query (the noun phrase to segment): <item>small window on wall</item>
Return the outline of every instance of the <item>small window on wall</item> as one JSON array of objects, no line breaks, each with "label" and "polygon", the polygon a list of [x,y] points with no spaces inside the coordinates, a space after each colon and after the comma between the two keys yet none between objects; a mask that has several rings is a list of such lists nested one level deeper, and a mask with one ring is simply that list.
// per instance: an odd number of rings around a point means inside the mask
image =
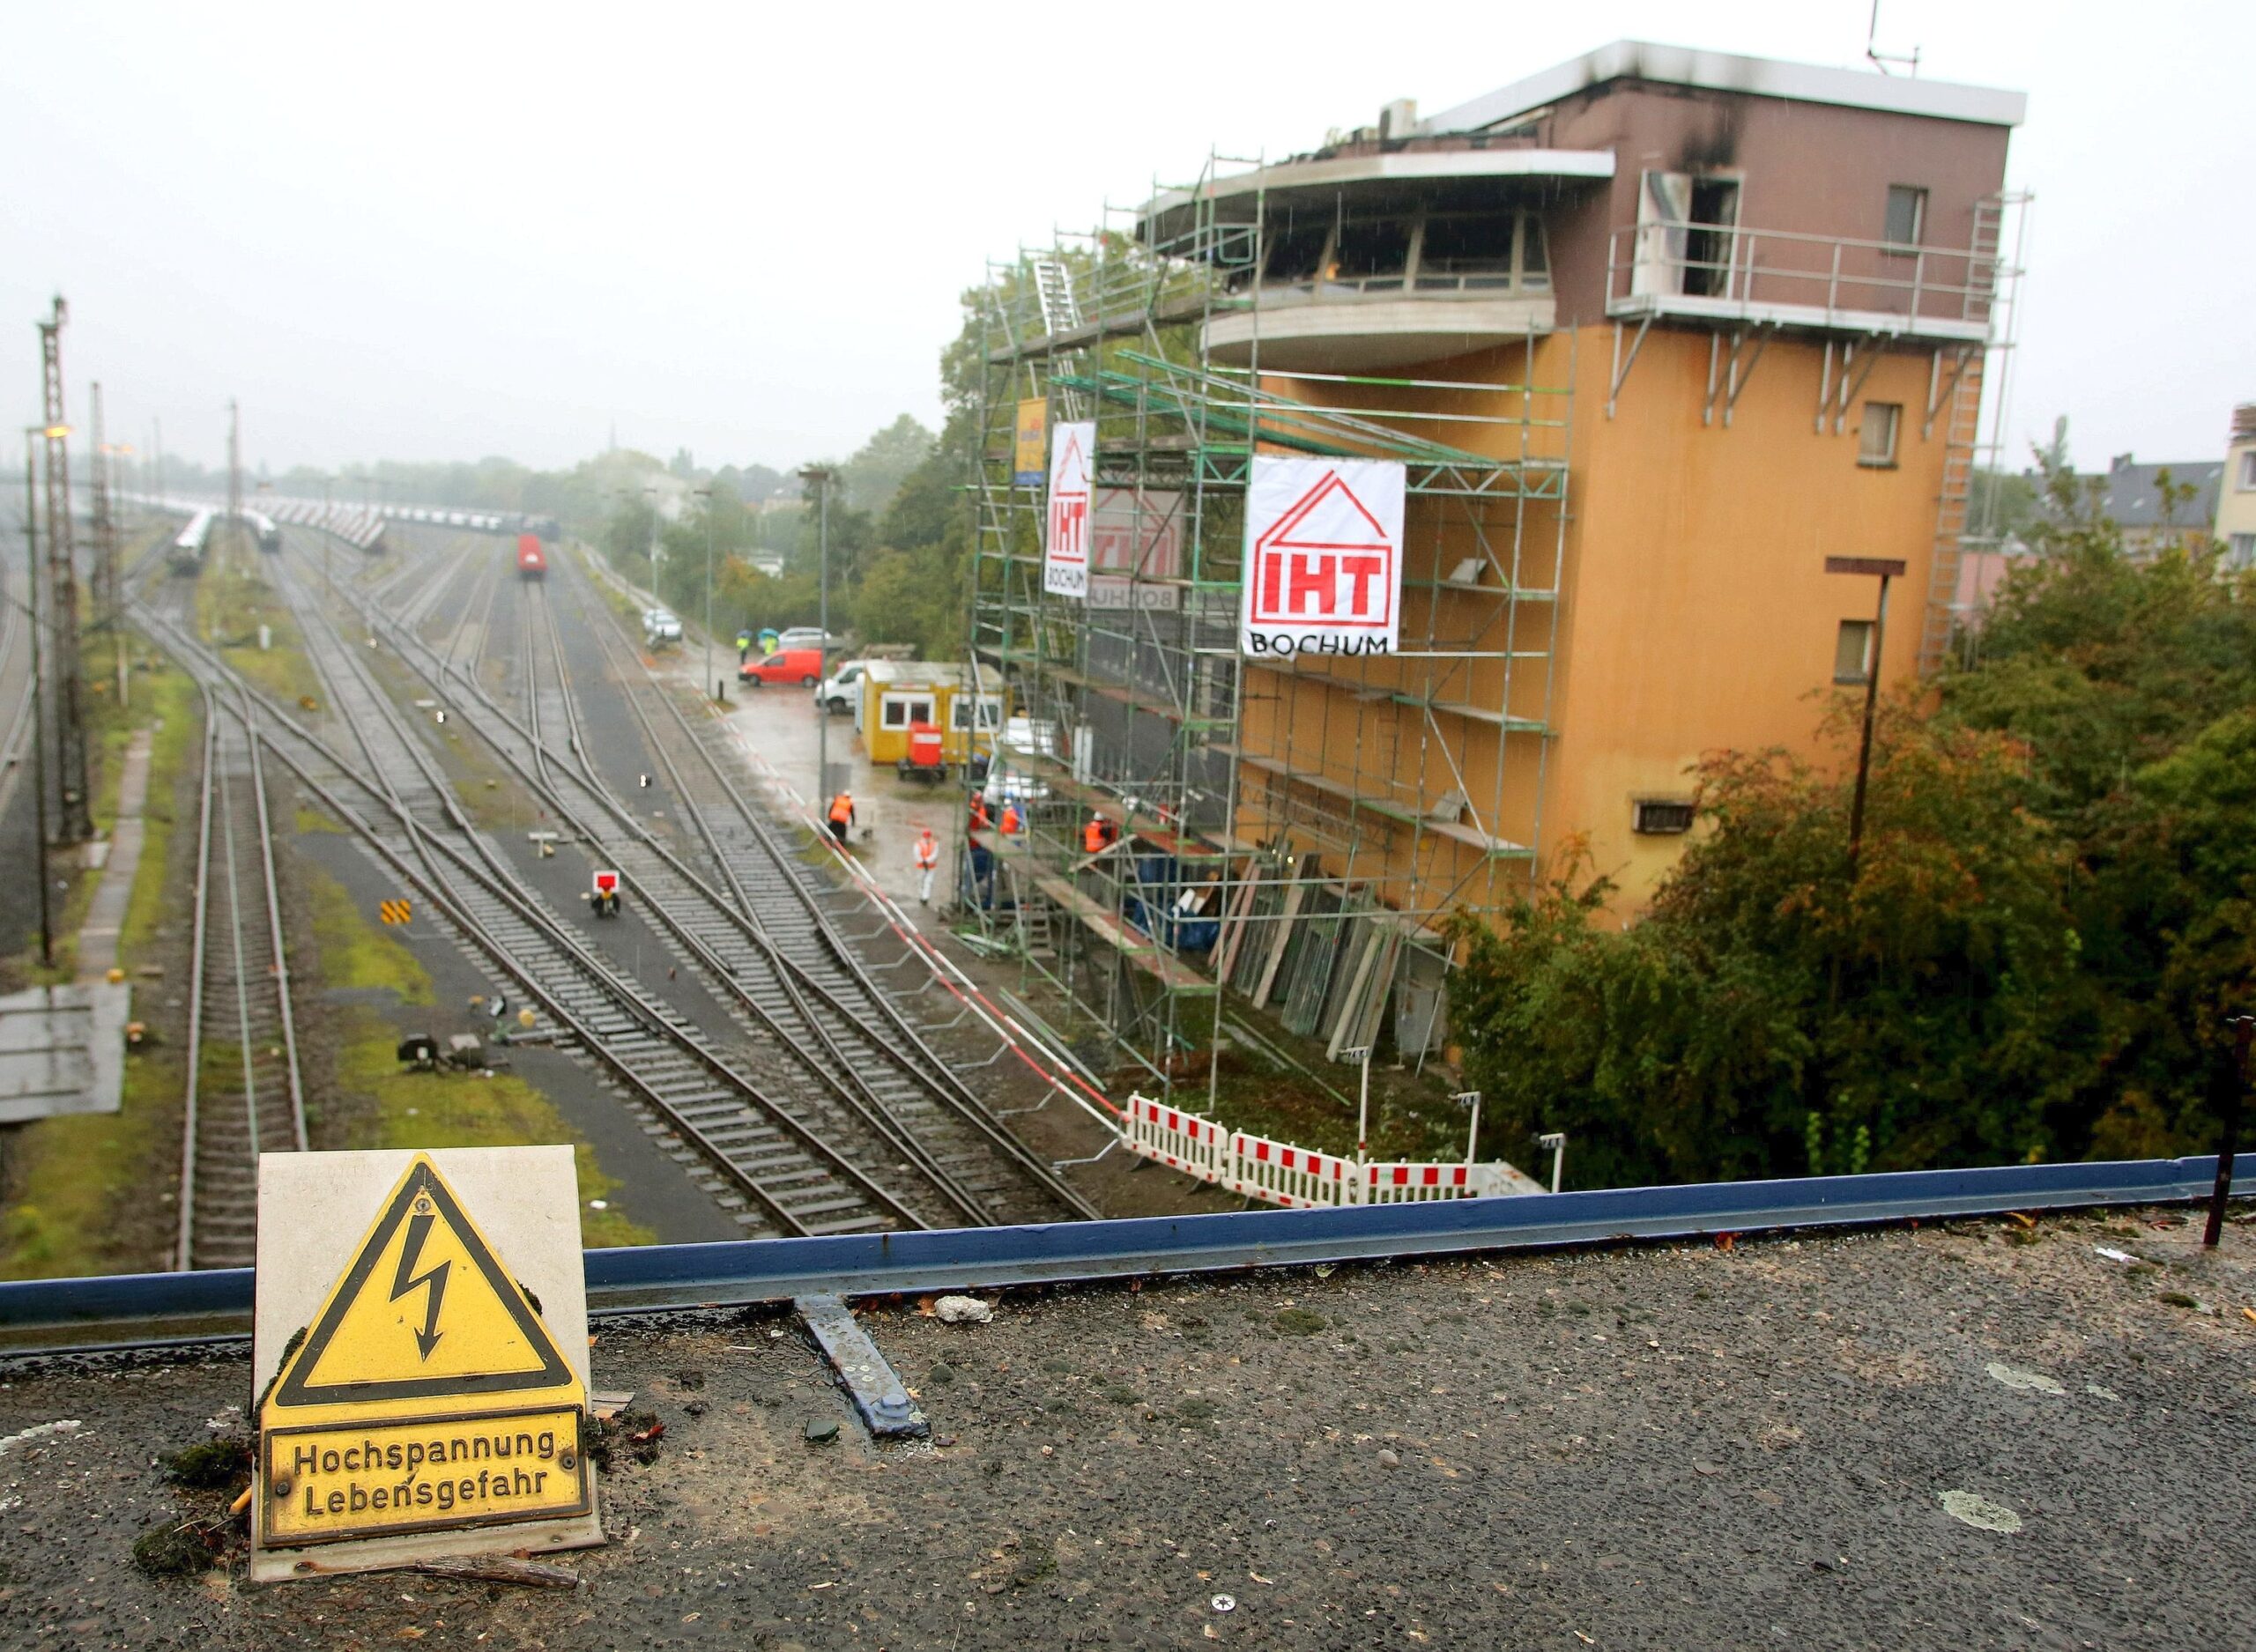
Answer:
[{"label": "small window on wall", "polygon": [[1860,441],[1858,463],[1864,467],[1892,468],[1897,460],[1897,440],[1902,411],[1901,404],[1875,402],[1866,402],[1859,428]]},{"label": "small window on wall", "polygon": [[1696,806],[1689,800],[1678,798],[1649,798],[1633,800],[1633,833],[1645,835],[1670,835],[1688,833],[1694,822]]},{"label": "small window on wall", "polygon": [[2226,564],[2228,571],[2239,572],[2256,568],[2256,533],[2237,533],[2230,536]]},{"label": "small window on wall", "polygon": [[1834,667],[1834,682],[1844,685],[1863,685],[1867,679],[1871,667],[1870,653],[1874,623],[1865,619],[1844,619],[1839,624]]},{"label": "small window on wall", "polygon": [[958,731],[966,731],[971,729],[974,701],[967,696],[959,695],[951,701],[950,729]]},{"label": "small window on wall", "polygon": [[2256,448],[2240,454],[2237,484],[2237,491],[2256,491]]},{"label": "small window on wall", "polygon": [[933,722],[934,701],[921,698],[909,701],[909,722],[930,724]]},{"label": "small window on wall", "polygon": [[1928,191],[1921,187],[1890,185],[1888,191],[1883,238],[1891,250],[1908,253],[1918,250],[1922,240]]},{"label": "small window on wall", "polygon": [[899,729],[906,727],[909,719],[909,705],[904,698],[894,695],[886,695],[881,703],[881,726],[887,729]]}]

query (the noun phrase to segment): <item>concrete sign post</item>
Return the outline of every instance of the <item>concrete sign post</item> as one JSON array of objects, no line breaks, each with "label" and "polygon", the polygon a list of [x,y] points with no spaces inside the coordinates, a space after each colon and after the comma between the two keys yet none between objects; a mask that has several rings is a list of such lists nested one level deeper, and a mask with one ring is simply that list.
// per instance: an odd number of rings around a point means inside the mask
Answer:
[{"label": "concrete sign post", "polygon": [[252,1529],[252,1580],[267,1582],[471,1554],[552,1552],[602,1542],[592,1477],[580,1448],[589,1382],[583,1278],[573,1150],[555,1147],[262,1155],[254,1356],[259,1448]]}]

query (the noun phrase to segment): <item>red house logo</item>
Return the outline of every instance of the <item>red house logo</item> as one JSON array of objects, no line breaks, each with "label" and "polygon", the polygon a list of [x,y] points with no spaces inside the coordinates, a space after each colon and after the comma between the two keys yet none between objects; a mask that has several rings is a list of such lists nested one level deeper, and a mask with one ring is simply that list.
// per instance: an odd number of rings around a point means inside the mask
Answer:
[{"label": "red house logo", "polygon": [[1048,559],[1057,563],[1086,565],[1089,554],[1090,465],[1079,439],[1077,426],[1065,425],[1059,427],[1063,441],[1054,461],[1049,503]]},{"label": "red house logo", "polygon": [[1391,632],[1393,624],[1399,548],[1385,528],[1335,470],[1329,470],[1288,507],[1256,538],[1252,570],[1253,596],[1249,620],[1255,626],[1291,626],[1344,632]]}]

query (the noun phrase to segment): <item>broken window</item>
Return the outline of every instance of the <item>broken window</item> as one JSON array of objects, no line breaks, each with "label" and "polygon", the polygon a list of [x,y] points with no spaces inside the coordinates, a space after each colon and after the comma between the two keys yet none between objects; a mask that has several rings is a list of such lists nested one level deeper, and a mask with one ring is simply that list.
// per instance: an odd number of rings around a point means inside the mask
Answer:
[{"label": "broken window", "polygon": [[1739,203],[1739,183],[1733,179],[1699,177],[1692,180],[1689,193],[1689,227],[1686,237],[1682,292],[1692,296],[1727,296],[1730,289]]},{"label": "broken window", "polygon": [[1519,214],[1520,250],[1519,255],[1519,279],[1521,286],[1541,289],[1549,287],[1547,252],[1543,220],[1539,214],[1531,211]]},{"label": "broken window", "polygon": [[1309,283],[1316,277],[1331,236],[1332,213],[1295,215],[1289,211],[1278,214],[1272,226],[1272,241],[1266,279],[1276,284]]},{"label": "broken window", "polygon": [[1874,622],[1867,619],[1844,619],[1839,622],[1833,675],[1836,684],[1858,685],[1866,682],[1871,668],[1870,655]]},{"label": "broken window", "polygon": [[1419,288],[1442,290],[1507,287],[1511,284],[1516,214],[1506,212],[1432,214],[1427,217],[1420,261]]},{"label": "broken window", "polygon": [[1883,239],[1892,251],[1917,252],[1922,240],[1928,191],[1922,188],[1903,185],[1891,185],[1888,188]]},{"label": "broken window", "polygon": [[1399,286],[1408,259],[1414,219],[1385,218],[1359,220],[1350,219],[1340,224],[1327,278],[1357,283],[1367,291]]},{"label": "broken window", "polygon": [[1901,404],[1869,401],[1865,404],[1859,431],[1859,464],[1869,467],[1893,467],[1896,462],[1897,440],[1902,411]]}]

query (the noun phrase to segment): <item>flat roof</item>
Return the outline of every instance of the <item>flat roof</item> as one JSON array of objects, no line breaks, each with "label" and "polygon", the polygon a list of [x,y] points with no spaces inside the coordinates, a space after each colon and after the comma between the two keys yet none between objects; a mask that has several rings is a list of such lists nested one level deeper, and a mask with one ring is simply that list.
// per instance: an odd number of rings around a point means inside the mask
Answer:
[{"label": "flat roof", "polygon": [[1196,189],[1164,190],[1143,207],[1147,218],[1178,210],[1198,198],[1222,199],[1243,195],[1373,181],[1402,182],[1533,176],[1603,180],[1614,177],[1617,160],[1613,152],[1530,148],[1488,148],[1370,153],[1317,159],[1291,159],[1209,181]]},{"label": "flat roof", "polygon": [[2017,126],[2025,118],[2026,95],[2012,91],[1623,40],[1610,44],[1425,119],[1416,130],[1422,136],[1477,131],[1523,116],[1577,92],[1618,79],[1633,78],[1706,89],[1993,125]]}]

